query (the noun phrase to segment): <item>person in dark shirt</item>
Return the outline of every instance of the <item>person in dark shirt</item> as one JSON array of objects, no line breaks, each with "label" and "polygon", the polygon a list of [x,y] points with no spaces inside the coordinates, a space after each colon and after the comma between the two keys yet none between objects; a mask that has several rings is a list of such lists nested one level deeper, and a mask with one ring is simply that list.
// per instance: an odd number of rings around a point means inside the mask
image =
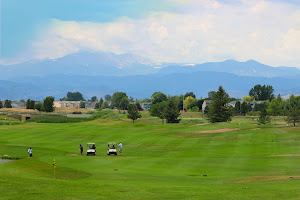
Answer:
[{"label": "person in dark shirt", "polygon": [[83,154],[83,148],[81,144],[80,143],[79,149],[81,153],[81,157]]}]

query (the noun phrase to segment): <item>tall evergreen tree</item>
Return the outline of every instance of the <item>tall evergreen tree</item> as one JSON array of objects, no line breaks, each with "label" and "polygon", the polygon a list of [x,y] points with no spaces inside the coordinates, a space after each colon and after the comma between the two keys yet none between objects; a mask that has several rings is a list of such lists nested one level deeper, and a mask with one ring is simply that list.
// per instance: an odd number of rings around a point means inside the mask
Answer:
[{"label": "tall evergreen tree", "polygon": [[229,96],[222,87],[221,85],[218,90],[214,95],[212,99],[212,103],[208,106],[209,108],[207,115],[209,121],[213,123],[218,122],[222,122],[231,121],[232,113],[232,111],[228,104],[230,101]]},{"label": "tall evergreen tree", "polygon": [[300,101],[297,101],[294,95],[293,94],[290,98],[287,112],[287,116],[286,121],[292,123],[295,127],[296,123],[300,122]]},{"label": "tall evergreen tree", "polygon": [[180,115],[178,108],[173,99],[171,99],[167,104],[164,112],[164,116],[167,121],[167,123],[177,123],[181,120],[178,120],[178,116]]},{"label": "tall evergreen tree", "polygon": [[44,111],[49,112],[53,112],[54,110],[53,104],[54,102],[54,98],[55,97],[49,96],[45,98],[43,104]]}]

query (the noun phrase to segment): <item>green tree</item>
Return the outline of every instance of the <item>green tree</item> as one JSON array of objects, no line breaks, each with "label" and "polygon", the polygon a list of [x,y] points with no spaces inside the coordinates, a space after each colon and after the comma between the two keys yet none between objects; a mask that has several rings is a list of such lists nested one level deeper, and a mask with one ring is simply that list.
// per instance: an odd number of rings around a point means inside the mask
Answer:
[{"label": "green tree", "polygon": [[300,122],[300,101],[297,101],[296,97],[293,95],[292,95],[289,100],[289,103],[287,112],[287,116],[286,121],[290,123],[293,123],[294,126],[296,126],[296,123]]},{"label": "green tree", "polygon": [[54,101],[54,97],[50,96],[49,96],[45,98],[43,103],[43,107],[45,112],[53,112],[54,110],[54,105],[53,107]]},{"label": "green tree", "polygon": [[197,106],[195,106],[191,108],[191,111],[194,112],[199,112],[199,107]]},{"label": "green tree", "polygon": [[97,97],[95,96],[94,95],[91,99],[91,102],[96,102],[97,101]]},{"label": "green tree", "polygon": [[107,94],[106,96],[105,94],[105,98],[104,96],[105,101],[111,101],[111,97],[112,99],[111,95]]},{"label": "green tree", "polygon": [[184,107],[186,110],[190,109],[190,106],[195,99],[191,96],[189,96],[185,98],[184,103]]},{"label": "green tree", "polygon": [[138,109],[136,105],[134,104],[129,104],[128,107],[128,114],[127,116],[128,118],[133,120],[133,124],[134,124],[134,120],[139,119],[137,118],[141,118],[141,115],[138,111]]},{"label": "green tree", "polygon": [[126,97],[128,99],[127,95],[125,94],[127,93],[119,92],[115,92],[112,97],[111,99],[112,103],[112,106],[115,107],[120,108],[119,106],[120,104],[120,100],[121,102],[122,98]]},{"label": "green tree", "polygon": [[28,99],[26,103],[26,109],[35,109],[35,101],[33,100]]},{"label": "green tree", "polygon": [[[151,116],[160,118],[162,120],[162,124],[164,124],[165,115],[164,115],[166,107],[168,102],[166,101],[158,103],[157,103],[151,106],[150,111],[149,111]],[[177,111],[178,113],[178,110]]]},{"label": "green tree", "polygon": [[152,105],[158,103],[162,102],[167,100],[167,96],[163,93],[161,92],[154,92],[151,97],[152,103]]},{"label": "green tree", "polygon": [[212,100],[214,96],[216,93],[215,91],[209,91],[208,94],[208,98],[206,99],[211,100]]},{"label": "green tree", "polygon": [[276,116],[280,115],[282,111],[282,106],[280,102],[276,99],[273,99],[269,104],[268,109],[269,111],[273,116],[275,124],[276,124]]},{"label": "green tree", "polygon": [[140,104],[137,100],[135,104],[136,105],[138,109],[142,109]]},{"label": "green tree", "polygon": [[109,108],[109,105],[107,101],[104,101],[103,105],[102,106],[103,109]]},{"label": "green tree", "polygon": [[241,105],[240,101],[238,101],[235,103],[234,112],[237,113],[241,113]]},{"label": "green tree", "polygon": [[208,107],[209,107],[208,113],[207,114],[208,120],[212,123],[218,122],[222,122],[231,121],[232,113],[232,111],[228,105],[228,104],[230,101],[229,96],[222,87],[221,85],[218,90],[213,97],[212,102]]},{"label": "green tree", "polygon": [[190,96],[191,97],[196,98],[196,95],[192,92],[188,92],[184,95],[184,99],[185,99]]},{"label": "green tree", "polygon": [[11,100],[6,99],[4,102],[4,108],[12,108],[11,101]]},{"label": "green tree", "polygon": [[119,108],[123,110],[127,110],[127,109],[129,102],[129,101],[127,97],[128,96],[124,97],[123,97],[120,102],[119,107]]},{"label": "green tree", "polygon": [[267,86],[265,85],[261,86],[260,84],[256,85],[249,91],[249,96],[251,96],[255,98],[257,100],[268,100],[270,101],[275,98],[275,95],[273,94],[274,90],[272,86],[268,85]]},{"label": "green tree", "polygon": [[0,100],[0,108],[3,108],[3,105],[1,99]]},{"label": "green tree", "polygon": [[61,100],[72,101],[82,101],[86,100],[84,99],[82,94],[81,93],[77,91],[78,92],[69,92],[67,93],[67,97],[66,97]]},{"label": "green tree", "polygon": [[37,109],[39,111],[43,111],[43,104],[42,103],[39,103],[35,104],[35,109]]},{"label": "green tree", "polygon": [[266,107],[263,107],[263,108],[260,112],[258,120],[259,123],[264,124],[268,123],[270,122],[270,118],[267,112],[267,111]]},{"label": "green tree", "polygon": [[79,107],[81,108],[85,108],[85,102],[84,101],[80,101]]},{"label": "green tree", "polygon": [[251,105],[249,104],[251,103],[247,103],[245,100],[241,105],[241,113],[246,114],[246,113],[251,111],[252,109]]},{"label": "green tree", "polygon": [[99,101],[99,108],[101,108],[103,104],[104,101],[102,97],[101,97]]},{"label": "green tree", "polygon": [[180,120],[178,120],[178,116],[180,115],[178,108],[173,99],[172,99],[167,103],[164,113],[164,117],[167,121],[167,123],[179,123]]}]

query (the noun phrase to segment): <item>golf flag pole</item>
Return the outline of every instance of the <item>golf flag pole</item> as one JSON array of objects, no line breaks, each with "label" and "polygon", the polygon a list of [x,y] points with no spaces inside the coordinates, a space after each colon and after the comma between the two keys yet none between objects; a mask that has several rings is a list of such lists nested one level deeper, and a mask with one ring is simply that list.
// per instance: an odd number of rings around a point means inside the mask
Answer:
[{"label": "golf flag pole", "polygon": [[56,164],[55,157],[53,162],[54,176],[54,180],[56,178],[55,175]]}]

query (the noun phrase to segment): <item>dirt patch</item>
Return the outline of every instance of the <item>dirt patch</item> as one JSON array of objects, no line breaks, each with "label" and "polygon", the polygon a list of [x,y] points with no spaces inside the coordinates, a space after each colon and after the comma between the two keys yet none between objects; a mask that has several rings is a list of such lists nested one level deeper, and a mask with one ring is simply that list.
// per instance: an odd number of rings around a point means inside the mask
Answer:
[{"label": "dirt patch", "polygon": [[198,124],[192,126],[201,126],[211,124],[209,123],[201,123],[203,124]]},{"label": "dirt patch", "polygon": [[268,157],[296,157],[300,156],[300,154],[282,154],[278,155],[271,155]]},{"label": "dirt patch", "polygon": [[210,130],[200,131],[194,132],[197,133],[220,133],[233,131],[240,130],[240,128],[225,128],[223,129]]},{"label": "dirt patch", "polygon": [[230,183],[239,183],[237,184],[246,183],[252,183],[267,182],[276,181],[293,180],[300,180],[300,176],[261,176],[259,177],[249,177],[240,179],[235,181],[231,181]]},{"label": "dirt patch", "polygon": [[78,156],[78,154],[67,154],[67,156],[74,156],[72,157],[77,156]]},{"label": "dirt patch", "polygon": [[251,128],[253,129],[249,129],[252,130],[258,130],[262,128]]}]

